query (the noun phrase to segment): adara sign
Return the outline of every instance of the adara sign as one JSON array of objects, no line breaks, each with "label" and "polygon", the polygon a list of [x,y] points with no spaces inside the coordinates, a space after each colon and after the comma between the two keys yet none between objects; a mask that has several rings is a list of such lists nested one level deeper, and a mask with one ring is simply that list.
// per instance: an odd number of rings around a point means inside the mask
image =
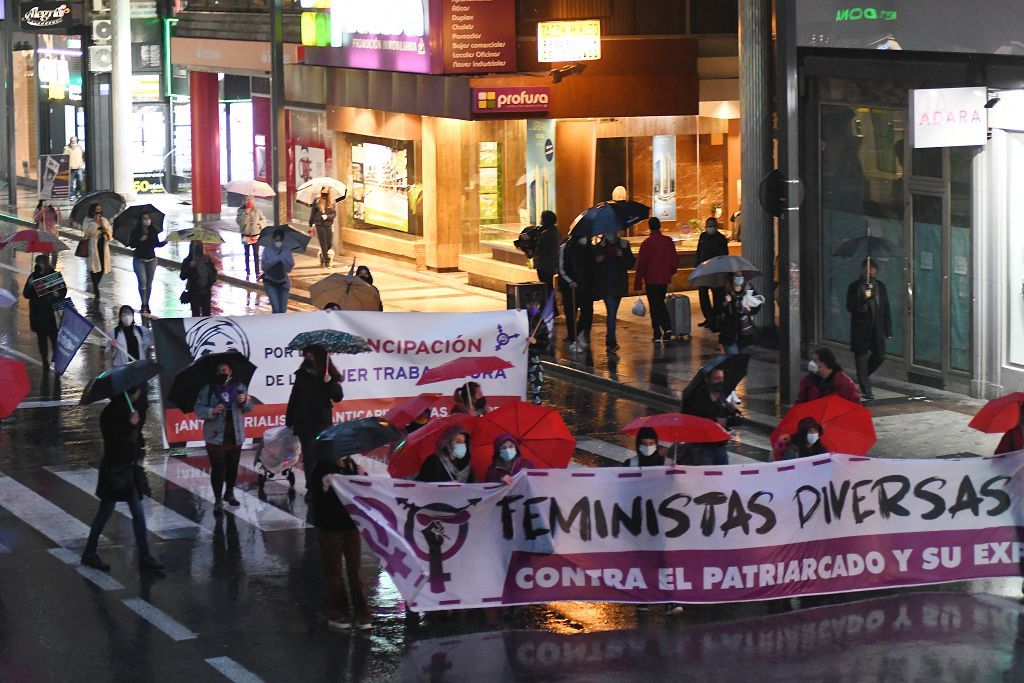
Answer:
[{"label": "adara sign", "polygon": [[30,3],[21,3],[19,9],[21,30],[33,30],[63,28],[68,28],[73,24],[71,4],[59,2],[32,2]]},{"label": "adara sign", "polygon": [[987,89],[983,87],[966,87],[964,88],[924,89],[911,91],[912,141],[914,148],[925,148],[982,145],[986,144],[988,131]]}]

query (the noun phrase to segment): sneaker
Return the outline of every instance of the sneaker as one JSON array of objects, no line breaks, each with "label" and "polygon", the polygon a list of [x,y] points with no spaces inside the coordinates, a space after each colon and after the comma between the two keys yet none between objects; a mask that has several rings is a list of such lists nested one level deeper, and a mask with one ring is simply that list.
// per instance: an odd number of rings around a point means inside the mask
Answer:
[{"label": "sneaker", "polygon": [[81,565],[104,571],[109,571],[111,567],[106,563],[95,553],[85,553],[81,558]]},{"label": "sneaker", "polygon": [[662,344],[663,342],[663,338],[661,337],[655,337],[651,340],[653,344]]},{"label": "sneaker", "polygon": [[875,398],[872,392],[866,392],[862,394],[862,400],[874,400]]},{"label": "sneaker", "polygon": [[337,630],[342,630],[346,631],[350,629],[352,625],[349,621],[342,619],[329,619],[327,622],[328,627]]},{"label": "sneaker", "polygon": [[139,566],[141,570],[145,571],[160,572],[164,570],[164,565],[162,564],[151,555],[146,555],[140,559]]},{"label": "sneaker", "polygon": [[232,495],[226,495],[223,500],[230,505],[234,507],[240,506],[239,501]]},{"label": "sneaker", "polygon": [[667,608],[666,614],[673,616],[682,615],[684,612],[684,608],[680,605],[672,605]]},{"label": "sneaker", "polygon": [[570,352],[574,353],[578,353],[582,351],[582,347],[580,346],[578,341],[576,342],[571,342],[568,347]]},{"label": "sneaker", "polygon": [[667,343],[673,341],[677,337],[671,332],[665,332],[662,336],[662,342]]},{"label": "sneaker", "polygon": [[361,631],[368,631],[372,629],[372,622],[360,620],[356,625],[357,629]]},{"label": "sneaker", "polygon": [[578,343],[583,350],[590,347],[589,339],[586,337],[581,335],[578,339]]}]

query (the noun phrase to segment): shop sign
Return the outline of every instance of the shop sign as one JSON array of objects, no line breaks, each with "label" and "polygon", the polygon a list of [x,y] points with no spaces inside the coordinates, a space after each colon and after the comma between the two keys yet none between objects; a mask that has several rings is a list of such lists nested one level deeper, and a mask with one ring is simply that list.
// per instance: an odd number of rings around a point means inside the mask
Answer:
[{"label": "shop sign", "polygon": [[20,24],[22,30],[59,29],[65,29],[71,27],[73,23],[71,4],[62,2],[30,2],[20,3],[19,10],[21,19]]},{"label": "shop sign", "polygon": [[517,87],[472,88],[472,113],[489,114],[526,113],[544,113],[550,110],[551,91],[549,87],[527,86]]},{"label": "shop sign", "polygon": [[578,21],[555,21],[538,23],[538,61],[542,63],[588,61],[599,60],[601,56],[601,31],[600,20],[582,20]]},{"label": "shop sign", "polygon": [[1002,90],[993,93],[991,97],[997,100],[989,110],[989,126],[994,129],[999,129],[1018,132],[1024,132],[1024,90]]},{"label": "shop sign", "polygon": [[161,171],[152,171],[150,172],[137,172],[133,174],[133,181],[135,192],[139,194],[160,194],[165,193],[164,178],[164,173]]},{"label": "shop sign", "polygon": [[515,3],[505,0],[477,0],[473,2],[461,2],[457,0],[446,0],[442,4],[442,34],[445,73],[500,73],[516,71]]},{"label": "shop sign", "polygon": [[912,141],[914,148],[928,148],[982,145],[986,144],[988,132],[987,90],[984,86],[963,88],[923,89],[911,91]]},{"label": "shop sign", "polygon": [[[224,71],[258,71],[269,72],[271,65],[270,42],[246,41],[223,41],[182,37],[171,38],[171,55],[173,64],[182,67],[202,67]],[[294,64],[300,61],[298,45],[287,43],[283,45],[284,64]]]}]

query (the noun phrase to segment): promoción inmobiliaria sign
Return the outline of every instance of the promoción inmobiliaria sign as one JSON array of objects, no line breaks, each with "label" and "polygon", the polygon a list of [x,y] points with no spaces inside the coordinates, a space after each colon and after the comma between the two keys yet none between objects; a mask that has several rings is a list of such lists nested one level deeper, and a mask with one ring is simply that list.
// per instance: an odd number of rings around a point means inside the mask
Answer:
[{"label": "promoci\u00f3n inmobiliaria sign", "polygon": [[20,26],[22,30],[49,30],[70,28],[73,24],[72,7],[71,3],[57,2],[24,2],[19,4]]},{"label": "promoci\u00f3n inmobiliaria sign", "polygon": [[331,484],[411,608],[424,611],[570,600],[582,601],[710,603],[759,600],[1020,575],[1024,552],[1022,483],[1017,473],[1024,465],[1024,451],[990,459],[896,460],[837,455],[747,466],[525,470],[510,484],[431,484],[381,478],[332,476]]}]

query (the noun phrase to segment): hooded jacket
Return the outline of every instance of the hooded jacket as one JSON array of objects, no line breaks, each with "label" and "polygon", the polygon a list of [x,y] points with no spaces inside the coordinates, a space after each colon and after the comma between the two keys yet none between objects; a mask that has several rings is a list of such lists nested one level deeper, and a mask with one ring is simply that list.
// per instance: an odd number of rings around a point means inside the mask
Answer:
[{"label": "hooded jacket", "polygon": [[[518,439],[508,433],[503,433],[493,440],[493,451],[492,462],[486,473],[484,481],[488,483],[496,483],[501,481],[505,475],[514,476],[523,469],[532,469],[536,466],[529,460],[524,458],[521,453],[521,445]],[[511,441],[516,444],[517,457],[508,463],[500,457],[500,446],[507,441]]]},{"label": "hooded jacket", "polygon": [[[467,477],[464,483],[475,483],[475,478],[470,467],[470,434],[466,429],[458,425],[454,425],[443,432],[437,443],[436,451],[424,461],[416,480],[422,482],[448,482],[459,481],[458,474],[466,471]],[[467,453],[465,457],[453,463],[450,459],[449,445],[454,437],[459,434],[466,435]]]}]

